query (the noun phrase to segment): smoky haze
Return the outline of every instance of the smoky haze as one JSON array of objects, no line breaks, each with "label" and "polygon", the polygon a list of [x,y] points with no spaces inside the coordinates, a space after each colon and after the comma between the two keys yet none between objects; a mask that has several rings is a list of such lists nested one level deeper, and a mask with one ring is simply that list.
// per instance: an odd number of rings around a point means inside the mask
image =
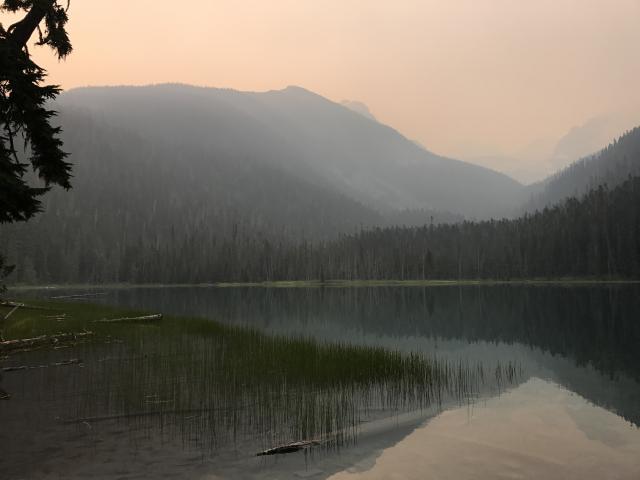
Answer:
[{"label": "smoky haze", "polygon": [[[66,88],[88,85],[111,85],[177,82],[260,92],[298,84],[334,101],[350,100],[363,102],[379,120],[441,155],[473,161],[507,173],[527,183],[541,178],[558,167],[554,153],[558,142],[573,129],[604,115],[624,119],[640,105],[640,58],[636,53],[640,40],[640,2],[636,0],[543,0],[535,2],[456,0],[406,0],[395,2],[368,0],[330,0],[319,2],[249,0],[244,2],[193,0],[184,8],[173,3],[141,0],[135,2],[87,0],[73,4],[70,32],[77,50],[66,62],[58,63],[43,52],[36,53],[51,73],[51,79]],[[612,120],[628,129],[640,120],[634,114],[629,121]],[[605,144],[622,131],[612,134],[605,128]]]}]

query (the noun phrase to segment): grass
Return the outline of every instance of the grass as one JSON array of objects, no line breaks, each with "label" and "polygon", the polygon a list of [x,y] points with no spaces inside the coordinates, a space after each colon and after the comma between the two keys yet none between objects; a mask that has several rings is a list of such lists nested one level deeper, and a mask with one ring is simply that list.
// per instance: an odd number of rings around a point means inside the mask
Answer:
[{"label": "grass", "polygon": [[[361,423],[372,416],[438,406],[448,401],[465,402],[487,390],[499,390],[518,381],[521,372],[515,363],[488,365],[464,362],[445,362],[433,356],[400,353],[382,348],[320,342],[307,338],[272,337],[250,329],[228,326],[208,319],[169,317],[149,324],[93,323],[99,319],[138,315],[147,313],[74,302],[28,302],[45,310],[18,309],[3,326],[4,338],[9,339],[90,330],[96,334],[92,344],[78,345],[71,350],[36,352],[39,363],[51,364],[62,355],[83,358],[83,368],[70,366],[46,370],[44,375],[32,376],[27,384],[34,398],[46,398],[53,393],[64,400],[55,415],[67,421],[98,423],[102,421],[125,421],[130,427],[152,429],[182,439],[184,443],[213,451],[222,444],[250,441],[262,448],[297,440],[320,439],[325,446],[339,447],[355,440]],[[29,354],[23,354],[17,359],[10,357],[7,362],[29,362]],[[0,307],[0,319],[8,312],[7,307]]]}]

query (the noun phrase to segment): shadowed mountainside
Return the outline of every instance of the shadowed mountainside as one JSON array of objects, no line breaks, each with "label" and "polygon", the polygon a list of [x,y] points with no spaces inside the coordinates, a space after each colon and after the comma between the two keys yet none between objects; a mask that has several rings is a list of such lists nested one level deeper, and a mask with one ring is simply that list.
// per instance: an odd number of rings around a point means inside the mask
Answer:
[{"label": "shadowed mountainside", "polygon": [[560,202],[570,197],[580,197],[584,195],[590,190],[606,184],[610,188],[614,188],[632,176],[640,175],[640,126],[626,133],[599,152],[579,160],[552,176],[542,181],[527,187],[530,199],[525,206],[525,211],[534,211]]},{"label": "shadowed mountainside", "polygon": [[97,117],[126,129],[159,146],[168,142],[175,147],[199,150],[203,155],[224,162],[251,161],[278,167],[315,184],[328,186],[370,207],[383,212],[407,209],[445,210],[468,217],[486,217],[506,214],[505,205],[510,206],[521,197],[522,186],[505,175],[467,163],[438,156],[421,148],[391,128],[299,87],[289,87],[284,90],[256,93],[178,85],[160,85],[145,87],[82,88],[67,92],[59,99],[63,108],[71,106],[87,110]]}]

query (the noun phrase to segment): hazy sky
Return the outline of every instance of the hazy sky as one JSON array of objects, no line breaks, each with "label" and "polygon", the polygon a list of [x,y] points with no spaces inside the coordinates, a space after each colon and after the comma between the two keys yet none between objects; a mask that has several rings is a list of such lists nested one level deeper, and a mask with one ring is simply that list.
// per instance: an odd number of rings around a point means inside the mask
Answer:
[{"label": "hazy sky", "polygon": [[596,115],[640,105],[640,0],[193,0],[181,2],[158,0],[83,0],[71,2],[69,27],[76,52],[61,64],[41,48],[37,56],[50,71],[52,79],[67,88],[86,85],[138,84],[176,82],[257,91],[300,85],[336,101],[350,99],[365,102],[376,117],[438,153],[464,157],[499,153],[513,155],[540,139],[556,139],[573,127]]}]

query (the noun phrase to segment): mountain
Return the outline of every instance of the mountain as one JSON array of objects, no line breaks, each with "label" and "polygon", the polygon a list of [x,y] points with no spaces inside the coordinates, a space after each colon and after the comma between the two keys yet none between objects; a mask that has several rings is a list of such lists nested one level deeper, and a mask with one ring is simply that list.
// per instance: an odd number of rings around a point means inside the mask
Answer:
[{"label": "mountain", "polygon": [[[441,198],[420,192],[441,178],[440,191],[447,185],[454,192],[461,188],[456,182],[476,181],[480,192],[485,178],[511,186],[515,183],[501,175],[429,154],[391,129],[298,87],[260,94],[170,85],[152,87],[93,88],[70,91],[60,97],[60,124],[64,126],[64,143],[74,165],[73,189],[68,192],[55,190],[43,197],[45,212],[27,224],[1,226],[0,249],[18,267],[11,281],[24,283],[45,282],[191,281],[195,278],[247,278],[250,267],[265,260],[264,247],[277,251],[336,237],[360,228],[398,224],[411,225],[463,220],[454,208],[431,209],[430,195],[437,199],[436,207],[447,205],[448,191]],[[470,195],[462,205],[468,213],[482,198]],[[189,265],[188,272],[178,265]]]},{"label": "mountain", "polygon": [[374,121],[378,121],[375,117],[371,112],[367,105],[361,102],[357,101],[347,100],[343,100],[340,104],[353,111],[362,115],[370,120]]},{"label": "mountain", "polygon": [[522,186],[505,175],[467,163],[439,156],[421,148],[391,128],[299,87],[289,87],[283,90],[258,93],[174,85],[159,85],[147,87],[86,88],[69,91],[60,97],[61,108],[72,107],[82,109],[158,145],[169,143],[176,148],[196,149],[227,163],[247,160],[275,167],[317,185],[336,190],[366,206],[384,213],[407,209],[445,210],[467,217],[485,217],[504,214],[506,205],[511,205],[521,197]]},{"label": "mountain", "polygon": [[640,115],[637,108],[632,108],[626,111],[614,112],[593,117],[581,124],[573,127],[565,134],[558,138],[549,137],[536,139],[520,149],[506,153],[488,152],[483,153],[483,147],[479,148],[475,154],[464,156],[463,160],[490,168],[496,169],[527,185],[539,182],[572,164],[582,158],[594,155],[621,135],[640,124]]},{"label": "mountain", "polygon": [[550,177],[527,188],[530,199],[525,205],[525,211],[531,211],[555,204],[564,200],[569,197],[580,197],[592,189],[604,184],[612,188],[622,183],[630,176],[640,176],[640,126],[629,131],[607,147],[594,154],[581,159]]},{"label": "mountain", "polygon": [[[459,224],[463,217],[507,211],[522,205],[523,191],[536,195],[537,206],[545,206],[604,182],[613,187],[639,168],[640,132],[637,128],[593,158],[586,159],[536,187],[534,191],[492,171],[434,155],[392,129],[298,87],[260,94],[171,85],[148,87],[87,88],[66,93],[59,104],[65,145],[74,163],[74,188],[69,192],[55,190],[44,197],[45,212],[26,224],[1,226],[0,248],[17,267],[13,282],[186,282],[269,279],[320,278],[341,273],[350,277],[360,261],[372,277],[406,278],[423,275],[498,277],[546,273],[547,263],[530,259],[549,252],[538,249],[522,260],[526,231],[536,235],[547,220],[566,222],[567,209],[531,220]],[[618,257],[609,266],[589,265],[575,274],[624,273]],[[424,253],[430,237],[438,242],[432,258]],[[601,194],[578,208],[577,215],[601,201]],[[400,226],[427,225],[428,235]],[[549,243],[544,235],[526,248]],[[376,227],[389,227],[380,243]],[[442,222],[458,222],[454,225],[438,227]],[[360,230],[371,232],[356,238]]]},{"label": "mountain", "polygon": [[555,170],[565,168],[577,160],[600,151],[605,146],[611,143],[622,134],[640,124],[640,115],[635,110],[628,112],[619,112],[593,117],[582,124],[573,128],[557,142],[550,156],[550,161]]}]

